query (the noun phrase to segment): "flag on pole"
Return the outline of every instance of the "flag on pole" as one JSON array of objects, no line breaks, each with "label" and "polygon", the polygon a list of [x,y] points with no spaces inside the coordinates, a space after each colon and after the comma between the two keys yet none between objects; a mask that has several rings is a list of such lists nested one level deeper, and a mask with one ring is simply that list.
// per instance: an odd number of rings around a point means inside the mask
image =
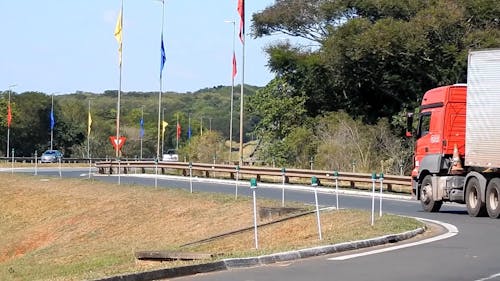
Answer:
[{"label": "flag on pole", "polygon": [[7,125],[9,129],[11,124],[12,118],[12,116],[10,102],[7,107]]},{"label": "flag on pole", "polygon": [[192,132],[191,127],[188,127],[187,136],[188,140],[191,138],[192,134]]},{"label": "flag on pole", "polygon": [[117,40],[119,46],[118,50],[119,54],[119,63],[121,67],[122,61],[122,33],[123,21],[122,16],[123,6],[118,16],[118,17],[114,32],[115,39]]},{"label": "flag on pole", "polygon": [[166,134],[165,133],[165,130],[168,125],[169,124],[165,121],[162,121],[162,135]]},{"label": "flag on pole", "polygon": [[181,127],[178,121],[177,122],[177,132],[176,136],[177,140],[178,141],[181,135]]},{"label": "flag on pole", "polygon": [[162,76],[162,72],[166,61],[166,57],[165,52],[163,38],[163,34],[161,34],[161,57],[160,74],[160,80]]},{"label": "flag on pole", "polygon": [[50,129],[53,130],[55,126],[55,121],[53,108],[51,108],[50,117]]},{"label": "flag on pole", "polygon": [[91,129],[92,119],[90,111],[89,110],[88,117],[88,136],[90,136]]},{"label": "flag on pole", "polygon": [[142,117],[140,120],[140,138],[143,138],[144,136],[144,121]]},{"label": "flag on pole", "polygon": [[238,0],[238,5],[237,10],[240,16],[240,25],[239,36],[242,43],[244,44],[245,25],[245,9],[244,0]]},{"label": "flag on pole", "polygon": [[237,73],[237,69],[236,58],[235,54],[233,51],[233,56],[232,65],[233,69],[232,70],[232,77],[234,80],[234,76],[235,77]]}]

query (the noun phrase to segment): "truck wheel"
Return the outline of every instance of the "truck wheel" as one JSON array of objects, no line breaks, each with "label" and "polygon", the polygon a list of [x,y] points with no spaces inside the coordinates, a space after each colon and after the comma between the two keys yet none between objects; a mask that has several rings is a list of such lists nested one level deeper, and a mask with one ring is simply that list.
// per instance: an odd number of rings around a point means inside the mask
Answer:
[{"label": "truck wheel", "polygon": [[491,218],[499,218],[500,216],[500,206],[499,202],[500,186],[500,178],[493,178],[489,183],[487,187],[486,194],[486,207],[488,214]]},{"label": "truck wheel", "polygon": [[432,190],[432,177],[428,174],[423,180],[421,186],[420,195],[420,199],[423,210],[427,212],[438,212],[440,209],[442,205],[442,200],[436,201],[433,199]]},{"label": "truck wheel", "polygon": [[485,202],[481,202],[480,191],[480,186],[479,182],[477,178],[471,178],[468,182],[466,188],[466,193],[465,198],[468,214],[472,217],[485,216],[486,212]]}]

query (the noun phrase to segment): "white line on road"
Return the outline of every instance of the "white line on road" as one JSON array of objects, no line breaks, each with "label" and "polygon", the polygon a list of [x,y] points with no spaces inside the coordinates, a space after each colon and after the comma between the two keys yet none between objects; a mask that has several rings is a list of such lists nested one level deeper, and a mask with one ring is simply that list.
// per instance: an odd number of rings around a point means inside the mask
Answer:
[{"label": "white line on road", "polygon": [[441,235],[433,237],[419,241],[395,246],[382,249],[379,249],[361,253],[341,256],[327,259],[333,261],[337,261],[351,259],[360,257],[365,256],[387,252],[401,249],[415,246],[429,243],[449,238],[454,236],[458,234],[458,229],[453,225],[446,223],[438,221],[421,218],[415,218],[422,221],[431,222],[442,226],[447,229],[447,232]]},{"label": "white line on road", "polygon": [[492,275],[488,277],[476,280],[474,281],[483,281],[492,280],[498,277],[500,277],[500,273],[499,273]]}]

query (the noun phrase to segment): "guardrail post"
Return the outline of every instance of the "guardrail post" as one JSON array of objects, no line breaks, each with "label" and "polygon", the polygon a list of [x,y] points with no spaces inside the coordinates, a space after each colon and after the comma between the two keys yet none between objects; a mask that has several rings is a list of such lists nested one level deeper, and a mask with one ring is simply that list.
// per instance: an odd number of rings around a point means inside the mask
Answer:
[{"label": "guardrail post", "polygon": [[388,192],[392,192],[393,191],[392,184],[390,183],[385,184],[387,185],[387,190]]}]

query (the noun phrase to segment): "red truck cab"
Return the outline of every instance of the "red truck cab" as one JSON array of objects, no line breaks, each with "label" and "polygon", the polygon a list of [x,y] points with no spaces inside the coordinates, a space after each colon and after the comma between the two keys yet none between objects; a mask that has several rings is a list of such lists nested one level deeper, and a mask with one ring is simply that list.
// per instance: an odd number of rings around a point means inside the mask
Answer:
[{"label": "red truck cab", "polygon": [[465,84],[456,84],[433,89],[426,92],[423,98],[420,109],[418,126],[416,136],[414,167],[412,171],[412,179],[417,182],[427,174],[434,174],[450,167],[449,163],[453,153],[456,144],[461,160],[465,153],[466,107],[466,90],[467,88]]}]

